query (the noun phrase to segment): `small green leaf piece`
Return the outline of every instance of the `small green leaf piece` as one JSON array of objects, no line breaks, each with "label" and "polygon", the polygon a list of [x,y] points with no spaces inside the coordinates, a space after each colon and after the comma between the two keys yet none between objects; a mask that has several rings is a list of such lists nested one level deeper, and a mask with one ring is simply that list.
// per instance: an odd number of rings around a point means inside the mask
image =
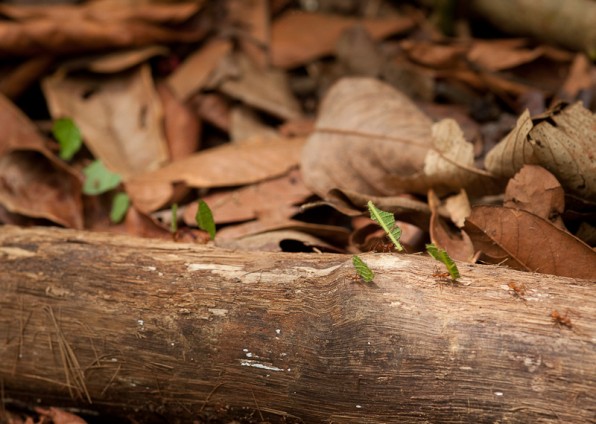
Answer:
[{"label": "small green leaf piece", "polygon": [[110,214],[110,218],[111,222],[116,224],[121,222],[125,215],[130,205],[130,199],[128,195],[124,192],[120,192],[115,195],[112,201],[112,206]]},{"label": "small green leaf piece", "polygon": [[359,276],[367,283],[372,281],[374,277],[374,273],[367,265],[362,259],[355,255],[354,254],[352,261],[355,268]]},{"label": "small green leaf piece", "polygon": [[72,119],[68,118],[62,118],[55,121],[52,128],[52,133],[54,137],[58,142],[60,147],[59,155],[63,160],[68,161],[79,151],[82,145],[82,139],[80,131]]},{"label": "small green leaf piece", "polygon": [[177,232],[178,228],[178,218],[177,213],[178,209],[178,205],[179,204],[175,203],[171,205],[171,219],[170,232],[174,234],[175,233]]},{"label": "small green leaf piece", "polygon": [[446,267],[453,281],[461,277],[458,269],[454,261],[450,257],[444,249],[440,249],[433,244],[427,244],[426,249],[430,256],[439,261],[443,263]]},{"label": "small green leaf piece", "polygon": [[83,193],[87,195],[99,195],[115,188],[121,183],[121,176],[112,172],[107,169],[100,160],[96,160],[82,170],[86,178],[83,187]]},{"label": "small green leaf piece", "polygon": [[195,218],[197,224],[199,228],[207,232],[212,240],[215,238],[216,232],[216,228],[211,209],[209,207],[205,201],[199,199],[198,204],[197,212]]},{"label": "small green leaf piece", "polygon": [[401,251],[403,250],[403,246],[399,243],[399,239],[401,236],[401,230],[395,223],[395,219],[393,214],[389,212],[383,211],[379,209],[374,205],[372,201],[368,201],[367,205],[369,210],[371,219],[379,224],[383,229],[386,233],[390,240],[394,245],[396,250]]}]

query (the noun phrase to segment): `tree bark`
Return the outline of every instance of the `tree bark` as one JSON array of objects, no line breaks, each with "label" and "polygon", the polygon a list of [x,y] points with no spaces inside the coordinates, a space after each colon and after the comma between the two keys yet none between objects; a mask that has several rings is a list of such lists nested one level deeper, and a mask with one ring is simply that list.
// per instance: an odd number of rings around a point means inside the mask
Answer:
[{"label": "tree bark", "polygon": [[[252,411],[254,419],[275,422],[339,423],[424,422],[587,422],[596,419],[596,307],[593,282],[516,271],[498,267],[459,264],[462,278],[454,284],[433,276],[437,262],[414,254],[367,254],[361,256],[375,272],[374,284],[355,281],[350,255],[243,252],[94,233],[48,228],[24,229],[0,226],[0,377],[4,401],[29,400],[52,406],[76,405],[92,410],[124,414],[132,410],[185,422]],[[551,315],[555,309],[564,318],[556,324]],[[526,288],[518,294],[507,285]]]}]

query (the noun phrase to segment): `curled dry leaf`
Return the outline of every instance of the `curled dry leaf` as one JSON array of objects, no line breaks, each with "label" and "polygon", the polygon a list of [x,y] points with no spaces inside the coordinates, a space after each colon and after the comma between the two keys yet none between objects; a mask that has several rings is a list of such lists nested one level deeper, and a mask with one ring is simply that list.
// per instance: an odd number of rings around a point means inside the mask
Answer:
[{"label": "curled dry leaf", "polygon": [[587,199],[596,200],[596,115],[585,108],[579,102],[560,111],[555,109],[544,119],[537,123],[530,133],[530,141],[532,145],[535,157],[542,166],[555,175],[562,185],[572,193],[583,197]]},{"label": "curled dry leaf", "polygon": [[445,250],[452,259],[471,263],[475,262],[475,255],[473,243],[464,230],[459,230],[440,216],[439,209],[441,205],[441,201],[431,189],[428,195],[429,205],[431,212],[431,219],[429,229],[431,241],[436,246]]},{"label": "curled dry leaf", "polygon": [[341,250],[313,235],[298,231],[292,230],[278,230],[244,237],[237,239],[225,239],[216,241],[216,246],[230,249],[234,249],[256,251],[268,251],[272,252],[291,251],[300,251],[309,252],[316,251],[323,252],[344,253]]},{"label": "curled dry leaf", "polygon": [[533,123],[527,111],[521,115],[515,128],[498,144],[488,153],[485,162],[486,167],[492,174],[508,177],[513,176],[525,164],[537,164],[551,172],[568,192],[592,200],[596,199],[596,118],[594,114],[583,107],[580,102],[568,107],[559,106],[542,116],[536,117]]},{"label": "curled dry leaf", "polygon": [[109,169],[121,175],[125,180],[134,174],[155,169],[168,160],[168,148],[162,129],[163,112],[159,98],[155,90],[148,65],[144,65],[131,72],[102,77],[66,76],[59,72],[43,80],[43,89],[53,118],[70,117],[80,128],[86,144],[96,158],[101,160]]},{"label": "curled dry leaf", "polygon": [[506,189],[503,205],[505,207],[524,210],[551,222],[560,229],[565,230],[561,216],[564,212],[565,200],[565,194],[563,189],[555,177],[549,172],[540,166],[532,165],[525,165],[509,182]]},{"label": "curled dry leaf", "polygon": [[482,255],[479,259],[492,263],[502,263],[517,269],[575,278],[596,280],[596,253],[587,245],[570,234],[556,227],[547,221],[526,211],[494,206],[477,206],[472,209],[472,214],[466,221],[464,229],[472,239],[476,249],[481,251]]},{"label": "curled dry leaf", "polygon": [[83,211],[81,194],[82,184],[78,175],[69,167],[56,157],[45,147],[46,141],[29,119],[7,99],[0,95],[0,164],[0,203],[10,212],[37,218],[44,218],[64,226],[79,229],[83,228]]},{"label": "curled dry leaf", "polygon": [[[138,175],[126,182],[132,202],[141,210],[147,213],[155,210],[163,206],[171,199],[172,190],[167,187],[177,182],[193,188],[207,188],[233,186],[249,184],[279,176],[298,164],[304,139],[288,139],[254,138],[242,143],[224,145],[199,152],[178,161],[169,164],[158,170]],[[160,190],[152,190],[153,185]]]},{"label": "curled dry leaf", "polygon": [[448,119],[435,124],[404,95],[378,80],[366,78],[345,78],[332,87],[323,101],[314,133],[310,136],[303,152],[302,161],[303,175],[307,186],[322,197],[330,190],[334,188],[375,196],[390,196],[407,192],[424,194],[431,188],[440,193],[458,190],[464,188],[471,194],[495,193],[501,190],[501,183],[488,173],[474,167],[473,146],[465,141],[461,130],[455,121]]}]

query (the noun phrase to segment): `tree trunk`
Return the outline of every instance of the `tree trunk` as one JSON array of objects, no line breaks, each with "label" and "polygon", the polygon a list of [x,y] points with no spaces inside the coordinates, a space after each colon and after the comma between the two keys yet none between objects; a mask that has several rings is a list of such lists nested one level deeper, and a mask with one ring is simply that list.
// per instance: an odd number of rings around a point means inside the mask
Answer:
[{"label": "tree trunk", "polygon": [[[186,422],[212,417],[235,417],[252,410],[254,420],[318,423],[447,422],[585,422],[596,419],[596,313],[593,282],[513,271],[505,268],[460,264],[461,280],[453,285],[434,276],[437,262],[417,255],[369,254],[361,256],[375,272],[374,284],[366,284],[353,279],[355,272],[348,255],[241,252],[186,244],[167,243],[105,234],[46,228],[24,229],[0,226],[0,376],[4,401],[25,400],[53,406],[74,405],[91,410],[124,414],[132,410]],[[555,309],[561,316],[556,323],[551,315]]]}]

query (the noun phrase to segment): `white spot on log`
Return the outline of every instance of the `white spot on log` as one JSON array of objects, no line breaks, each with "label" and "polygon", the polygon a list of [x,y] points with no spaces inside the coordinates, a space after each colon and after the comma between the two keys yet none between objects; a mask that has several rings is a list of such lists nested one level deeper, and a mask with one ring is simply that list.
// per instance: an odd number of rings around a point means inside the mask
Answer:
[{"label": "white spot on log", "polygon": [[228,313],[228,309],[215,308],[211,308],[207,310],[214,315],[219,316],[226,316]]},{"label": "white spot on log", "polygon": [[369,267],[375,271],[381,269],[390,269],[392,270],[406,268],[411,264],[411,261],[407,260],[401,258],[396,255],[377,255],[365,255],[365,261]]},{"label": "white spot on log", "polygon": [[228,272],[241,271],[243,268],[239,266],[226,265],[209,263],[199,263],[195,264],[187,264],[187,270],[192,272],[193,271],[207,270],[216,271],[223,271]]},{"label": "white spot on log", "polygon": [[356,409],[357,408],[359,409],[363,407],[360,405],[356,405]]},{"label": "white spot on log", "polygon": [[254,355],[250,352],[247,352],[246,355],[246,357],[250,358]]},{"label": "white spot on log", "polygon": [[240,360],[241,367],[242,366],[248,366],[256,368],[268,370],[273,371],[284,371],[283,369],[273,366],[269,364],[264,364],[254,360]]},{"label": "white spot on log", "polygon": [[244,352],[248,352],[248,349],[244,348],[243,351]]},{"label": "white spot on log", "polygon": [[498,391],[493,393],[495,394],[493,395],[498,396],[503,396],[503,392]]},{"label": "white spot on log", "polygon": [[5,255],[4,259],[11,260],[35,256],[35,252],[15,247],[0,247],[0,257]]},{"label": "white spot on log", "polygon": [[465,371],[469,371],[473,370],[473,368],[469,366],[463,366],[459,367],[459,369]]},{"label": "white spot on log", "polygon": [[145,269],[147,269],[149,271],[155,271],[158,269],[154,266],[146,266]]},{"label": "white spot on log", "polygon": [[138,320],[137,321],[140,326],[142,326],[144,325],[144,320],[140,319]]},{"label": "white spot on log", "polygon": [[276,334],[280,335],[279,334],[281,333],[281,329],[277,329],[275,330]]}]

